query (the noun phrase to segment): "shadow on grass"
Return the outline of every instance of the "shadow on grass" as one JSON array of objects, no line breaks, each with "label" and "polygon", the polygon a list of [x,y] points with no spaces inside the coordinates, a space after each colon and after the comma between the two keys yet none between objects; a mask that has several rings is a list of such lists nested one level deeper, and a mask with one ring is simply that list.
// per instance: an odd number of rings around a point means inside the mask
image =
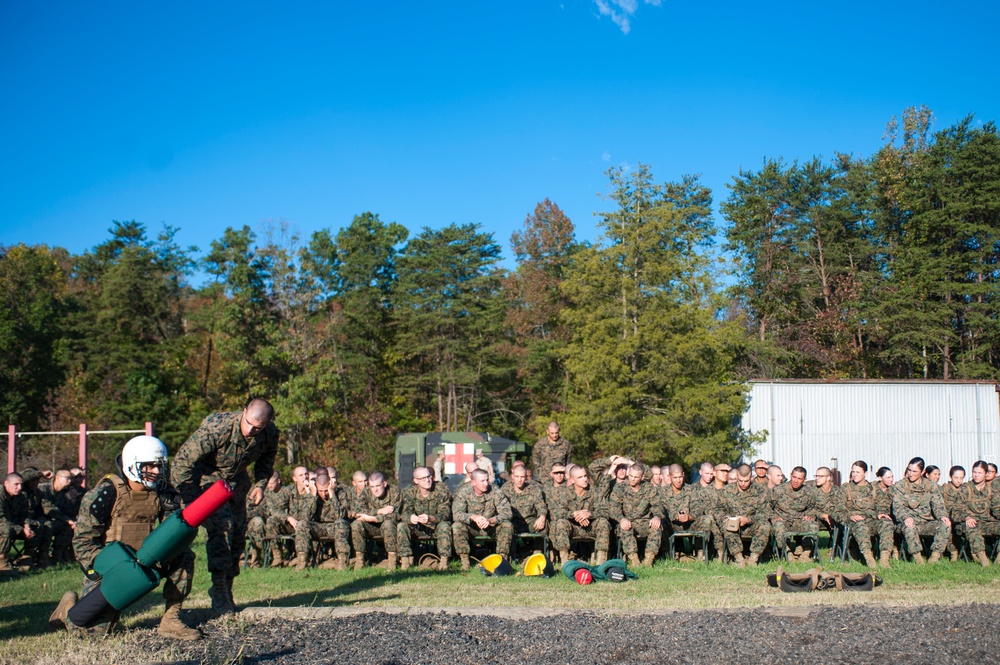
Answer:
[{"label": "shadow on grass", "polygon": [[[357,604],[356,596],[399,583],[425,579],[440,579],[449,573],[434,570],[411,569],[410,571],[368,575],[340,581],[330,588],[286,595],[279,595],[256,602],[257,606],[286,607],[343,607]],[[373,598],[367,598],[363,601],[366,605],[374,600],[389,600],[401,598],[400,594],[388,594]],[[237,603],[242,606],[251,606],[244,603]]]}]

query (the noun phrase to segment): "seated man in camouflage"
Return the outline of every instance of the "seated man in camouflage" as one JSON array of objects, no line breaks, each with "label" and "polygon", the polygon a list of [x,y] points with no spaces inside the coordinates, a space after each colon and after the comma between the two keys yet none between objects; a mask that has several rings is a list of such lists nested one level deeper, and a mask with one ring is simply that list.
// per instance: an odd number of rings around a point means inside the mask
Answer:
[{"label": "seated man in camouflage", "polygon": [[878,519],[878,498],[875,488],[865,479],[868,468],[866,461],[858,460],[851,467],[850,482],[841,487],[842,510],[845,521],[848,526],[851,540],[855,541],[868,566],[875,567],[876,563],[872,549],[872,537],[878,535],[880,550],[880,565],[888,568],[890,555],[893,549],[894,527],[891,520]]},{"label": "seated man in camouflage", "polygon": [[317,504],[314,519],[310,520],[307,527],[309,535],[314,542],[319,540],[332,541],[334,546],[334,555],[320,567],[327,569],[331,568],[342,571],[347,569],[350,550],[349,528],[345,518],[348,509],[340,500],[332,480],[325,469],[318,472],[314,484]]},{"label": "seated man in camouflage", "polygon": [[915,563],[924,564],[920,536],[933,536],[929,563],[935,563],[939,560],[947,545],[951,534],[951,521],[945,509],[939,487],[930,479],[923,477],[924,459],[915,456],[908,464],[903,481],[895,485],[893,500],[893,512],[896,519],[900,524],[903,537],[909,551]]},{"label": "seated man in camouflage", "polygon": [[[642,463],[634,463],[627,469],[627,483],[616,483],[609,502],[609,513],[612,520],[617,524],[618,534],[629,564],[634,567],[639,565],[652,566],[661,546],[663,530],[662,525],[663,514],[661,497],[656,487],[644,479],[646,468]],[[641,563],[638,556],[638,537],[647,537],[645,556]]]},{"label": "seated man in camouflage", "polygon": [[422,537],[434,537],[437,548],[439,570],[447,570],[452,548],[452,498],[445,483],[435,481],[434,471],[427,466],[418,466],[413,471],[413,486],[403,491],[401,517],[397,527],[397,544],[403,570],[407,570],[414,562],[413,545],[416,539]]},{"label": "seated man in camouflage", "polygon": [[[736,469],[736,482],[728,485],[722,494],[722,528],[729,553],[738,567],[743,567],[747,564],[756,565],[770,538],[769,507],[769,495],[766,484],[754,481],[750,465],[742,464]],[[742,537],[751,537],[749,560],[744,560]]]},{"label": "seated man in camouflage", "polygon": [[265,488],[263,499],[258,503],[254,503],[253,496],[247,495],[246,506],[248,521],[247,532],[248,554],[246,565],[251,568],[258,568],[262,559],[262,553],[266,531],[266,523],[271,514],[272,509],[277,493],[282,487],[279,473],[275,471],[269,479]]},{"label": "seated man in camouflage", "polygon": [[57,511],[56,507],[49,499],[48,493],[39,488],[44,475],[35,467],[28,467],[22,472],[23,482],[23,491],[28,507],[28,519],[39,525],[37,529],[38,546],[34,548],[34,563],[40,567],[47,567],[51,565],[50,548],[52,541],[55,524],[49,515]]},{"label": "seated man in camouflage", "polygon": [[267,520],[265,528],[267,537],[271,539],[272,565],[279,567],[284,564],[281,544],[277,537],[284,535],[294,535],[296,558],[294,564],[297,569],[304,569],[311,549],[311,541],[309,533],[309,520],[313,518],[316,511],[316,497],[310,488],[308,470],[301,465],[293,469],[293,484],[282,488],[275,497],[270,515]]},{"label": "seated man in camouflage", "polygon": [[8,572],[13,570],[10,553],[14,540],[23,540],[26,544],[26,550],[37,554],[48,549],[49,541],[43,525],[29,517],[27,497],[23,493],[23,477],[15,472],[7,474],[0,492],[0,572]]},{"label": "seated man in camouflage", "polygon": [[693,529],[694,519],[691,508],[693,489],[690,485],[685,484],[684,470],[678,463],[663,467],[665,472],[662,490],[663,509],[667,522],[667,534],[689,531]]},{"label": "seated man in camouflage", "polygon": [[354,569],[359,571],[363,567],[368,540],[381,536],[387,556],[386,567],[390,570],[394,570],[398,560],[396,536],[396,529],[402,507],[402,496],[397,486],[389,486],[383,474],[377,471],[370,474],[368,480],[368,490],[364,496],[364,503],[351,526],[352,545],[355,551]]},{"label": "seated man in camouflage", "polygon": [[801,537],[792,552],[786,552],[786,556],[789,561],[809,561],[817,544],[818,532],[817,512],[818,506],[814,492],[805,485],[806,469],[797,465],[791,472],[789,480],[778,485],[771,490],[771,532],[779,547],[784,548],[787,533],[807,533],[812,537]]},{"label": "seated man in camouflage", "polygon": [[509,558],[513,529],[511,521],[512,513],[509,502],[502,492],[490,484],[487,472],[477,468],[472,474],[471,482],[460,486],[456,492],[452,503],[453,533],[453,546],[460,558],[462,571],[466,571],[470,569],[471,537],[487,536],[496,539],[496,553]]},{"label": "seated man in camouflage", "polygon": [[75,491],[72,485],[72,476],[68,470],[62,469],[55,472],[51,485],[44,489],[46,493],[46,503],[52,507],[48,513],[48,517],[52,525],[52,561],[57,564],[74,562],[75,558],[72,547],[72,543],[78,510],[78,504],[75,498]]},{"label": "seated man in camouflage", "polygon": [[552,519],[552,545],[559,552],[560,560],[564,563],[572,559],[571,546],[571,538],[594,538],[595,566],[606,562],[610,545],[610,524],[605,513],[606,508],[596,489],[591,486],[588,471],[585,467],[574,466],[572,470],[572,486],[546,499],[548,504]]},{"label": "seated man in camouflage", "polygon": [[[690,512],[693,518],[692,530],[710,534],[710,542],[703,544],[707,547],[713,547],[719,551],[720,559],[723,540],[718,524],[718,508],[720,487],[725,487],[725,480],[717,483],[715,467],[709,461],[701,464],[699,482],[693,485],[690,504]],[[728,465],[723,464],[718,467],[723,474],[728,474]],[[696,552],[696,559],[701,556],[702,552]]]},{"label": "seated man in camouflage", "polygon": [[1000,536],[1000,522],[996,519],[1000,511],[1000,493],[994,493],[990,484],[986,482],[987,462],[980,460],[973,465],[971,480],[964,485],[962,490],[958,495],[951,514],[959,533],[965,536],[968,541],[974,559],[984,567],[988,567],[991,562],[985,546],[985,536]]},{"label": "seated man in camouflage", "polygon": [[[500,490],[507,498],[511,508],[512,516],[511,521],[514,538],[521,534],[527,534],[536,533],[545,536],[547,532],[547,520],[548,510],[545,499],[550,495],[543,492],[541,485],[527,482],[527,468],[519,466],[511,471],[511,482],[505,483]],[[561,489],[565,490],[567,486],[563,485]]]}]

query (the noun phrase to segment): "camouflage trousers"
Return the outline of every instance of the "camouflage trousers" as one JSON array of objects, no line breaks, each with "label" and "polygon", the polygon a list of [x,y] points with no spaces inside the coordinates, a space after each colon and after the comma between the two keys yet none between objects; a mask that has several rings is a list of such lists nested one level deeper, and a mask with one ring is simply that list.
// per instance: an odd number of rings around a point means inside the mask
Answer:
[{"label": "camouflage trousers", "polygon": [[723,529],[726,546],[730,555],[743,554],[743,538],[751,538],[750,553],[759,555],[763,552],[769,541],[771,532],[770,525],[766,520],[759,522],[753,522],[741,528],[736,532],[731,532]]},{"label": "camouflage trousers", "polygon": [[645,553],[648,557],[651,554],[655,556],[659,553],[661,546],[663,533],[662,522],[660,529],[651,529],[649,518],[643,518],[631,521],[631,529],[623,530],[619,524],[617,531],[623,550],[626,555],[638,553],[638,545],[637,538],[647,538]]},{"label": "camouflage trousers", "polygon": [[412,544],[416,538],[433,538],[436,543],[438,557],[445,559],[450,559],[452,551],[452,523],[447,521],[440,521],[436,525],[412,524],[408,522],[401,522],[397,524],[397,542],[398,552],[400,556],[412,557],[414,554]]},{"label": "camouflage trousers", "polygon": [[690,530],[710,533],[711,545],[721,554],[721,550],[724,545],[724,539],[717,520],[711,515],[706,514],[696,518],[693,523],[689,528]]},{"label": "camouflage trousers", "polygon": [[235,492],[230,500],[212,514],[203,524],[207,533],[206,552],[209,572],[225,572],[230,578],[239,575],[239,560],[245,549],[247,525],[246,506],[246,493]]},{"label": "camouflage trousers", "polygon": [[592,518],[587,527],[583,527],[578,524],[567,519],[556,520],[552,529],[552,542],[554,549],[562,551],[571,549],[571,538],[593,538],[595,542],[594,550],[606,553],[610,550],[610,523],[605,517]]},{"label": "camouflage trousers", "polygon": [[320,540],[331,541],[334,545],[335,554],[349,556],[350,552],[349,525],[345,520],[339,519],[333,522],[299,521],[298,526],[295,531],[295,544],[296,552],[309,552],[312,542]]},{"label": "camouflage trousers", "polygon": [[51,539],[51,529],[44,523],[33,527],[35,534],[31,539],[24,539],[23,535],[16,534],[13,529],[9,529],[0,530],[0,555],[7,557],[13,544],[14,540],[25,540],[25,554],[37,558],[43,555],[48,556]]},{"label": "camouflage trousers", "polygon": [[385,520],[380,523],[373,523],[354,520],[350,526],[351,540],[355,553],[359,556],[364,556],[366,549],[367,540],[381,536],[383,540],[385,552],[397,553],[396,528],[396,522]]},{"label": "camouflage trousers", "polygon": [[939,554],[944,552],[951,538],[950,529],[940,520],[932,520],[930,521],[915,521],[913,527],[906,528],[905,524],[900,524],[900,529],[907,547],[911,555],[921,553],[923,549],[920,536],[933,536],[931,551]]},{"label": "camouflage trousers", "polygon": [[72,539],[75,531],[66,522],[50,520],[46,524],[50,526],[52,535],[52,558],[57,562],[74,560],[74,556],[72,546]]},{"label": "camouflage trousers", "polygon": [[780,548],[785,546],[785,535],[788,533],[808,533],[814,537],[810,546],[815,550],[818,546],[818,536],[819,526],[816,520],[806,520],[802,518],[784,518],[772,522],[771,527],[771,533]]},{"label": "camouflage trousers", "polygon": [[265,523],[265,518],[258,516],[250,519],[247,528],[247,536],[250,546],[257,551],[258,555],[261,553],[264,539],[266,535]]},{"label": "camouflage trousers", "polygon": [[474,523],[464,524],[458,522],[452,523],[453,543],[456,554],[461,555],[467,555],[471,553],[471,539],[477,537],[485,537],[494,538],[496,542],[496,553],[504,556],[509,559],[513,534],[513,526],[511,522],[505,521],[484,529],[479,529]]},{"label": "camouflage trousers", "polygon": [[872,549],[872,536],[878,536],[880,553],[891,553],[894,546],[894,524],[888,520],[874,520],[867,518],[857,522],[848,522],[850,533],[850,539],[856,542],[862,554],[870,553]]},{"label": "camouflage trousers", "polygon": [[975,555],[986,551],[985,536],[1000,536],[1000,521],[992,520],[986,520],[977,518],[977,523],[975,527],[967,527],[964,521],[955,523],[955,529],[957,533],[963,536],[968,540],[971,551]]}]

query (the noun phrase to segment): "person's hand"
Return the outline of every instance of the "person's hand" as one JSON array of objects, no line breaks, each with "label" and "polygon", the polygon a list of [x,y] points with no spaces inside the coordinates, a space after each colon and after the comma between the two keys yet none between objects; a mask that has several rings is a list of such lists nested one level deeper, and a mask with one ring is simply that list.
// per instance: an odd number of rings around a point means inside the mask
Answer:
[{"label": "person's hand", "polygon": [[948,517],[944,517],[943,519],[942,517],[942,522],[950,529],[952,526],[952,522],[950,518]]},{"label": "person's hand", "polygon": [[295,517],[290,516],[286,518],[289,524],[293,529],[297,528],[298,521]]},{"label": "person's hand", "polygon": [[34,537],[35,533],[29,524],[25,522],[24,527],[24,535],[25,539],[30,539]]},{"label": "person's hand", "polygon": [[970,517],[965,520],[966,527],[970,528],[974,528],[977,526],[977,522],[974,518]]},{"label": "person's hand", "polygon": [[426,514],[422,514],[416,517],[419,524],[428,524],[430,520],[430,516]]},{"label": "person's hand", "polygon": [[740,526],[741,528],[747,526],[750,522],[748,518],[744,516],[740,516],[739,518]]},{"label": "person's hand", "polygon": [[263,498],[263,490],[259,487],[254,487],[251,491],[249,497],[251,501],[254,506],[259,505]]},{"label": "person's hand", "polygon": [[660,529],[661,521],[659,517],[654,516],[650,521],[650,527],[652,530],[656,530]]},{"label": "person's hand", "polygon": [[539,532],[543,530],[545,526],[546,519],[544,515],[537,518],[533,525],[534,532]]},{"label": "person's hand", "polygon": [[686,523],[691,521],[692,519],[689,514],[685,511],[681,511],[678,515],[677,521],[681,523]]},{"label": "person's hand", "polygon": [[489,520],[481,516],[477,515],[473,515],[469,518],[481,529],[486,529],[489,525]]},{"label": "person's hand", "polygon": [[864,517],[860,515],[852,515],[850,518],[851,521],[856,523],[861,521],[865,518]]},{"label": "person's hand", "polygon": [[626,518],[624,518],[620,520],[620,526],[623,531],[626,531],[631,529],[631,522]]},{"label": "person's hand", "polygon": [[387,515],[393,512],[395,508],[391,505],[387,505],[377,510],[377,515]]},{"label": "person's hand", "polygon": [[913,518],[908,518],[904,520],[904,525],[908,528],[913,528],[915,523]]}]

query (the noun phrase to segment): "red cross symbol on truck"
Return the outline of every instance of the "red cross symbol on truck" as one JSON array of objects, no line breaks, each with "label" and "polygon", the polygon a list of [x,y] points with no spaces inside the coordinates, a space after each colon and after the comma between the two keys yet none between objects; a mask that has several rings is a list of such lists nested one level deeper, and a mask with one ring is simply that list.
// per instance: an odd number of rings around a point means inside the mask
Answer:
[{"label": "red cross symbol on truck", "polygon": [[466,463],[475,462],[475,443],[445,443],[445,474],[450,475],[464,475],[464,469]]}]

